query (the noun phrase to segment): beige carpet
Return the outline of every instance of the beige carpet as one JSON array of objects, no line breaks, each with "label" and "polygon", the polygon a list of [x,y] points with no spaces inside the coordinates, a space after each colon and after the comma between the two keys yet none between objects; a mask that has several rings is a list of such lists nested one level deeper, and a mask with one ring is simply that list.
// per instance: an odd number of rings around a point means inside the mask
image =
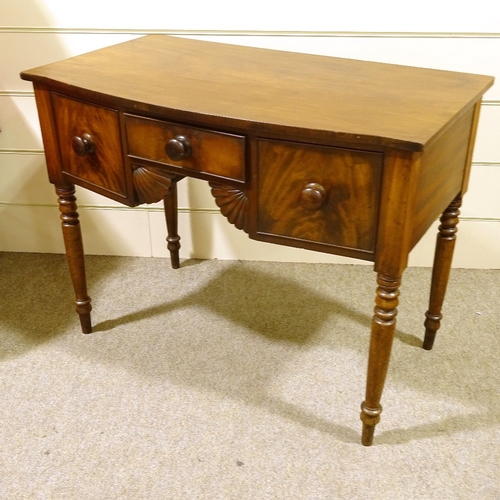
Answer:
[{"label": "beige carpet", "polygon": [[393,355],[383,400],[384,410],[372,448],[360,445],[359,407],[364,395],[366,357],[376,278],[370,266],[212,261],[186,261],[174,272],[166,259],[88,257],[89,290],[93,298],[95,334],[81,335],[72,302],[72,294],[64,256],[4,253],[0,255],[0,385],[0,499],[23,499],[156,499],[329,499],[500,499],[500,341],[500,271],[453,270],[442,323],[433,352],[420,349],[430,276],[430,269],[407,269],[404,279]]}]

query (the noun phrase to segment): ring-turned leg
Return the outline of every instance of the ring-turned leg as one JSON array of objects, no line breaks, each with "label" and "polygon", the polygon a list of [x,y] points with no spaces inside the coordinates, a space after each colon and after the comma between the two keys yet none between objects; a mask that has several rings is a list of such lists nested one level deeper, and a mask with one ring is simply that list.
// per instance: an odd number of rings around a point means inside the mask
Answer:
[{"label": "ring-turned leg", "polygon": [[183,177],[176,177],[171,177],[171,184],[168,191],[163,200],[164,202],[164,208],[168,235],[167,238],[167,247],[171,256],[171,265],[173,269],[178,269],[180,266],[179,252],[180,246],[180,237],[178,234],[178,217],[177,194],[177,182]]},{"label": "ring-turned leg", "polygon": [[87,293],[86,277],[83,246],[80,226],[75,194],[75,187],[71,185],[69,186],[56,186],[56,192],[58,195],[59,208],[61,213],[62,229],[68,263],[71,277],[75,293],[75,300],[76,310],[79,315],[82,331],[84,333],[92,333],[91,318],[91,299]]},{"label": "ring-turned leg", "polygon": [[433,267],[431,288],[429,304],[429,309],[426,313],[426,319],[424,325],[426,329],[423,345],[424,349],[428,350],[432,349],[436,333],[440,326],[440,322],[442,318],[441,312],[448,282],[456,239],[457,225],[459,221],[460,208],[462,199],[459,194],[443,213],[440,219],[441,223],[437,237],[436,247]]},{"label": "ring-turned leg", "polygon": [[374,313],[372,325],[369,353],[365,401],[361,404],[361,419],[363,423],[362,444],[366,446],[372,445],[375,426],[379,422],[382,409],[380,402],[389,363],[395,329],[400,282],[400,278],[390,277],[378,274],[377,280],[378,286],[376,294]]}]

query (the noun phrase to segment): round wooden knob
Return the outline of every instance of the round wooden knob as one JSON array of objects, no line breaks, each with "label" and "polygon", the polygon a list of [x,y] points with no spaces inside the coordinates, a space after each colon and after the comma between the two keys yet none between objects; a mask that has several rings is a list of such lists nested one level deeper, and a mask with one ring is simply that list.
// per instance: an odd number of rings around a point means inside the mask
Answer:
[{"label": "round wooden knob", "polygon": [[301,193],[300,201],[302,207],[306,210],[311,211],[315,211],[321,208],[326,200],[327,193],[325,189],[321,184],[315,183],[308,183],[305,187]]},{"label": "round wooden knob", "polygon": [[95,145],[92,138],[90,134],[85,133],[80,136],[73,137],[72,142],[72,147],[75,153],[80,156],[84,156],[88,153],[93,153],[95,150]]},{"label": "round wooden knob", "polygon": [[190,156],[192,150],[190,141],[186,136],[179,135],[169,141],[166,146],[166,152],[171,160],[178,161],[186,158]]}]

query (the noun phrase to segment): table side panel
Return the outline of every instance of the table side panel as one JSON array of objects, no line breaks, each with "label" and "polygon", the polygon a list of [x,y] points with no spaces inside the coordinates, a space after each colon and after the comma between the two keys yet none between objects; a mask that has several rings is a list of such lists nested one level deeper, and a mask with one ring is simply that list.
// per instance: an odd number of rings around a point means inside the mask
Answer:
[{"label": "table side panel", "polygon": [[427,150],[421,153],[421,165],[417,188],[413,217],[412,247],[417,243],[427,230],[462,189],[463,180],[467,169],[467,163],[470,159],[468,153],[469,147],[469,139],[474,121],[474,108],[472,108]]},{"label": "table side panel", "polygon": [[468,146],[468,151],[467,155],[466,162],[461,191],[462,195],[466,193],[468,189],[469,180],[471,171],[474,148],[478,127],[482,103],[480,99],[474,106],[471,129],[469,137]]},{"label": "table side panel", "polygon": [[57,184],[62,185],[64,181],[62,177],[62,171],[60,154],[58,144],[57,133],[54,116],[51,91],[47,88],[36,83],[34,85],[35,96],[40,123],[42,136],[47,169],[49,180],[52,184]]}]

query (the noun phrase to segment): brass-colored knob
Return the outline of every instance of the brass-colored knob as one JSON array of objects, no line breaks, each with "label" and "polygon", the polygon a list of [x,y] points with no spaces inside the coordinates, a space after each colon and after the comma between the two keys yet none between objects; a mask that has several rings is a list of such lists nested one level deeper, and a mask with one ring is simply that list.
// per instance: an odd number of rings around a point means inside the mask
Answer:
[{"label": "brass-colored knob", "polygon": [[178,161],[189,157],[192,151],[191,143],[187,137],[179,135],[169,141],[166,146],[166,152],[170,159],[174,161]]},{"label": "brass-colored knob", "polygon": [[80,136],[73,137],[72,142],[72,147],[75,153],[80,156],[84,156],[88,153],[93,153],[95,150],[95,145],[92,138],[90,134],[85,133]]},{"label": "brass-colored knob", "polygon": [[310,211],[314,211],[319,210],[326,200],[327,194],[326,190],[321,184],[315,183],[308,183],[305,187],[301,193],[300,200],[301,205],[305,210]]}]

